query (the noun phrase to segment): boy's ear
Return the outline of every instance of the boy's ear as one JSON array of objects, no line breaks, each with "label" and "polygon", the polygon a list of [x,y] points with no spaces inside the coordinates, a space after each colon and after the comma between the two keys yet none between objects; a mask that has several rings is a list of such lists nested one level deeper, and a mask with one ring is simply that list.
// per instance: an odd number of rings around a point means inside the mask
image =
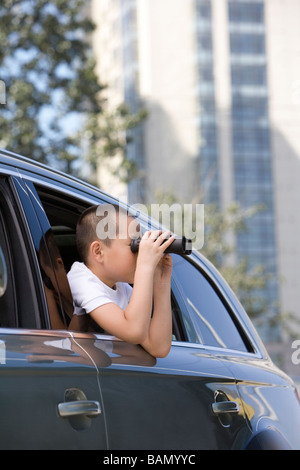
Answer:
[{"label": "boy's ear", "polygon": [[95,241],[91,243],[90,248],[90,252],[93,258],[95,258],[100,261],[102,259],[103,253],[103,244],[99,241],[95,240]]}]

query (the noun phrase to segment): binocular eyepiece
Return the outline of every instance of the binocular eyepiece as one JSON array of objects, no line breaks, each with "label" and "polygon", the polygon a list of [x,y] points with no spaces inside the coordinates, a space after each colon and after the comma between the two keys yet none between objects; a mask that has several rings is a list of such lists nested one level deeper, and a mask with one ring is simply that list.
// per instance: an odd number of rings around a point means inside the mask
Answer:
[{"label": "binocular eyepiece", "polygon": [[[176,237],[173,242],[169,245],[165,251],[165,253],[184,254],[188,255],[191,254],[192,250],[192,243],[191,239],[188,239],[184,237]],[[138,239],[133,239],[131,242],[131,250],[133,253],[137,253],[139,249],[140,238],[136,238]],[[164,239],[163,243],[166,241]]]}]

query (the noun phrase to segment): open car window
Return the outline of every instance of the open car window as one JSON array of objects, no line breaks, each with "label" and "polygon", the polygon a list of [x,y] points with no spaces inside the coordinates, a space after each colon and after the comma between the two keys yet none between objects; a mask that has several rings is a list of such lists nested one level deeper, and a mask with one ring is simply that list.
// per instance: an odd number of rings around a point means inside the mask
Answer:
[{"label": "open car window", "polygon": [[[173,340],[202,344],[207,346],[230,349],[247,352],[248,349],[239,330],[226,306],[205,276],[191,263],[186,259],[177,255],[173,255],[172,307],[173,313]],[[68,325],[71,329],[87,331],[104,332],[101,328],[92,321],[89,315],[84,315],[85,318],[81,325],[74,323],[70,325],[72,319],[73,311],[67,277],[66,275],[75,261],[80,261],[76,246],[76,226],[78,218],[82,211],[91,204],[74,197],[69,198],[64,194],[41,187],[36,189],[51,227],[51,233],[46,241],[52,261],[56,266],[56,276],[60,291],[61,303],[65,303],[67,307],[63,306]],[[59,260],[63,262],[57,266]],[[60,269],[63,265],[64,270]]]},{"label": "open car window", "polygon": [[[76,226],[78,218],[82,211],[91,205],[82,200],[71,197],[70,198],[58,192],[42,187],[35,186],[51,227],[51,231],[53,235],[52,242],[55,242],[57,249],[63,262],[66,274],[68,272],[75,261],[80,261],[76,246]],[[185,325],[181,318],[181,312],[177,302],[175,292],[172,292],[172,299],[173,321],[173,340],[186,341],[188,337],[185,331]],[[94,331],[102,334],[103,330],[86,314],[80,325],[71,324],[71,329],[86,331]],[[58,284],[64,286],[63,274]],[[54,252],[57,251],[52,247]]]}]

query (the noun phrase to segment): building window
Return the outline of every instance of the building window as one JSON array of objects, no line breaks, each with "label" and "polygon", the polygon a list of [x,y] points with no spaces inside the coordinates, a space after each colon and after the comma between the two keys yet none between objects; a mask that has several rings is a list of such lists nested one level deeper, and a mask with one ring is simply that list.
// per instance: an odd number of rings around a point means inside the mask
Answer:
[{"label": "building window", "polygon": [[243,33],[230,33],[230,48],[232,54],[247,54],[256,55],[265,54],[265,40],[264,35],[259,34]]},{"label": "building window", "polygon": [[247,85],[254,86],[266,86],[266,69],[265,65],[244,65],[238,64],[236,65],[232,65],[231,69],[232,85],[235,86]]},{"label": "building window", "polygon": [[197,15],[200,19],[211,20],[211,7],[210,0],[196,0],[196,5]]},{"label": "building window", "polygon": [[264,23],[264,7],[263,3],[257,3],[249,2],[237,3],[230,1],[229,4],[229,21],[233,23]]}]

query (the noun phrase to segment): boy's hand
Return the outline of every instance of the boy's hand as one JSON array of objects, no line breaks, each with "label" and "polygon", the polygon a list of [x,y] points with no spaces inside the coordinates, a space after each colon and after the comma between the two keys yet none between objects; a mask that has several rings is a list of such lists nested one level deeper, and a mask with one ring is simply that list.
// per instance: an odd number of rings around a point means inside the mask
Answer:
[{"label": "boy's hand", "polygon": [[[143,265],[155,269],[161,260],[164,255],[165,250],[173,241],[175,237],[174,236],[170,237],[170,232],[154,231],[147,231],[143,236],[139,244],[138,263],[142,263]],[[166,263],[169,264],[170,260]]]}]

